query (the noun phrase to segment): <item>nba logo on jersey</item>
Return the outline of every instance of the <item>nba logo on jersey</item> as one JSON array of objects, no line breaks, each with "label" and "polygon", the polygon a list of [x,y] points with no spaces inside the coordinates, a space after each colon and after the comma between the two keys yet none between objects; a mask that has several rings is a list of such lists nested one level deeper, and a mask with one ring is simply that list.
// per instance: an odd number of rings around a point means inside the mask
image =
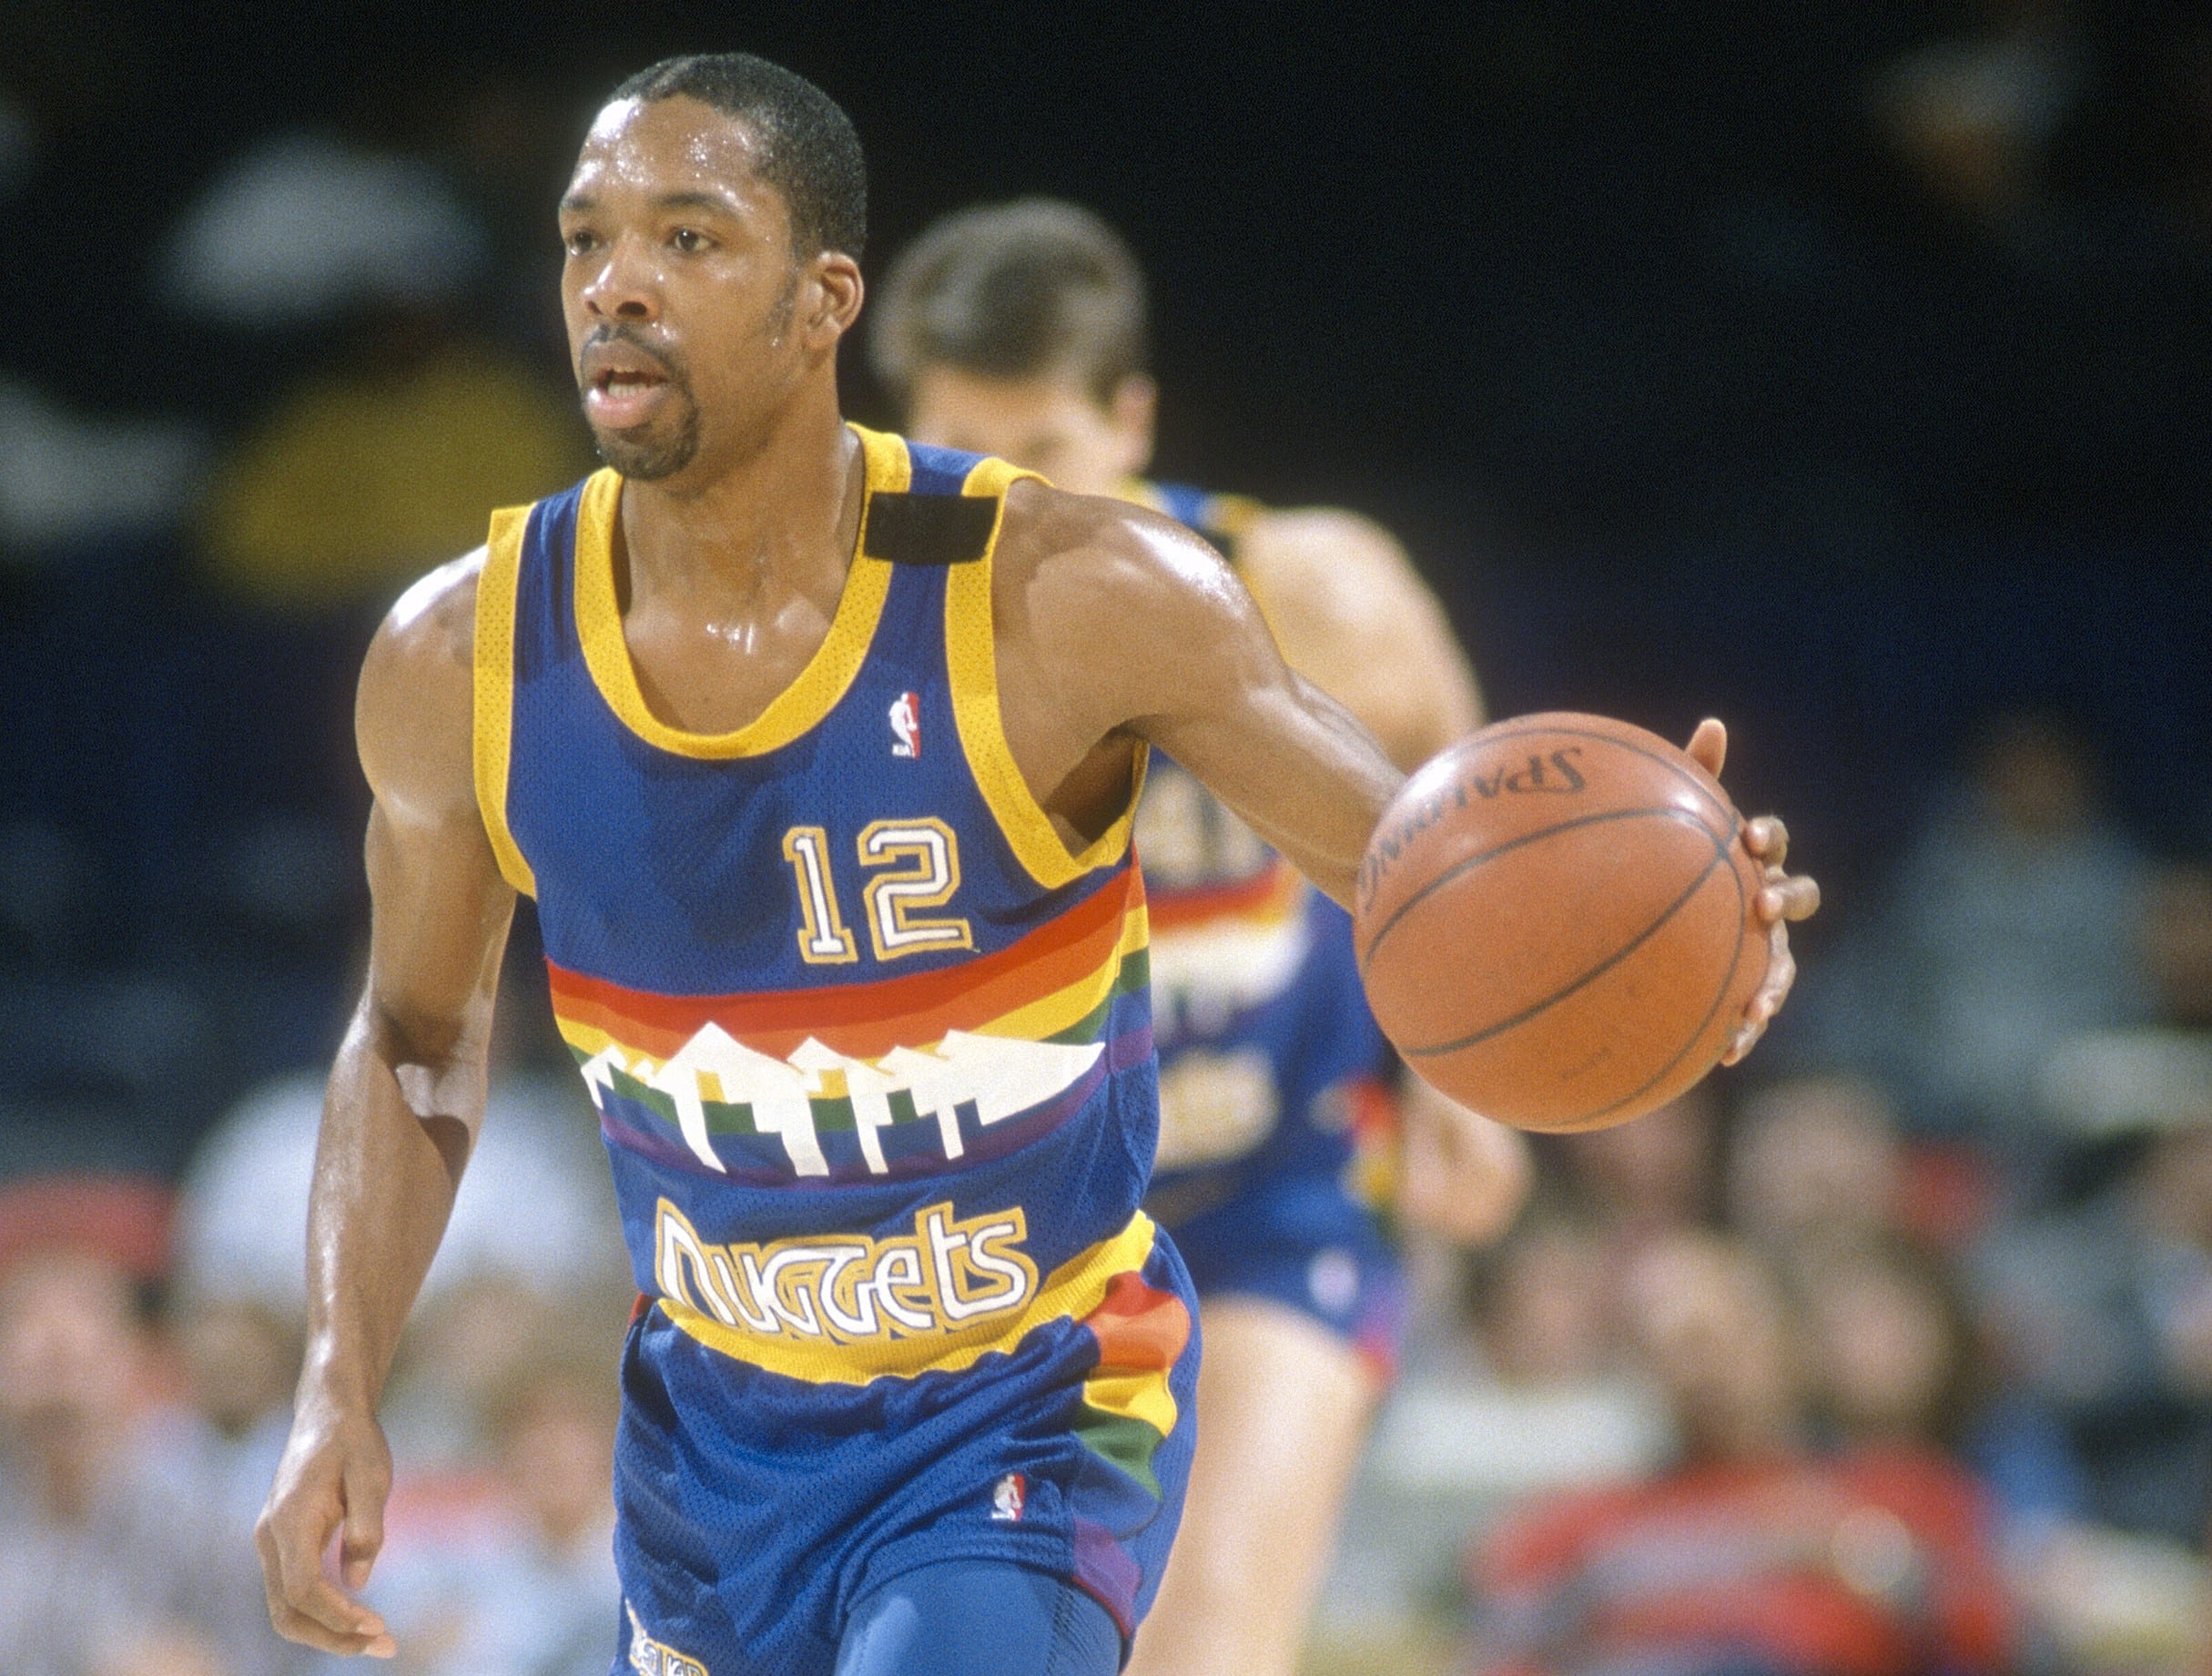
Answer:
[{"label": "nba logo on jersey", "polygon": [[994,1488],[991,1519],[994,1522],[1018,1522],[1022,1519],[1025,1506],[1026,1478],[1021,1472],[1010,1472],[999,1478]]},{"label": "nba logo on jersey", "polygon": [[888,716],[894,737],[891,754],[894,757],[918,759],[920,746],[920,727],[918,694],[908,691],[901,693],[889,708]]}]

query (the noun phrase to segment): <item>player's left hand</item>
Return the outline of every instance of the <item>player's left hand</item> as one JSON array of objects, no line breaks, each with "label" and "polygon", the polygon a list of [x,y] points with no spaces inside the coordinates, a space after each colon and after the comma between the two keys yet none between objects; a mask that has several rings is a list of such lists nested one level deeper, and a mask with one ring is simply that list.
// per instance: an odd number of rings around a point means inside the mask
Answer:
[{"label": "player's left hand", "polygon": [[1414,1076],[1406,1079],[1403,1093],[1397,1209],[1409,1223],[1462,1246],[1486,1244],[1499,1237],[1514,1221],[1532,1189],[1532,1164],[1527,1143],[1519,1133],[1472,1112]]},{"label": "player's left hand", "polygon": [[[1745,822],[1742,837],[1746,849],[1762,864],[1764,883],[1754,903],[1754,912],[1769,928],[1769,961],[1765,980],[1746,1008],[1743,1022],[1721,1058],[1721,1064],[1736,1064],[1750,1051],[1781,1009],[1795,980],[1796,965],[1789,945],[1787,923],[1806,919],[1818,910],[1821,899],[1818,883],[1808,876],[1786,873],[1788,831],[1780,818],[1761,817]],[[1726,728],[1719,720],[1709,718],[1700,724],[1687,747],[1688,754],[1718,780],[1724,764],[1728,743]]]}]

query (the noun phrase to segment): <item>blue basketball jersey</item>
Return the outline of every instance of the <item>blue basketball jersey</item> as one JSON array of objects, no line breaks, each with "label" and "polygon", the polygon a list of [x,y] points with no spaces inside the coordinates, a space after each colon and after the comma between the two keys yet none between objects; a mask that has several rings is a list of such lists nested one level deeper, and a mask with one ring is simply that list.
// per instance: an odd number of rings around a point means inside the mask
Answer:
[{"label": "blue basketball jersey", "polygon": [[1001,1558],[1073,1578],[1132,1630],[1165,1558],[1186,1458],[1192,1325],[1181,1265],[1140,1205],[1157,1132],[1144,889],[1130,848],[1131,813],[1074,854],[1028,790],[1001,731],[993,642],[991,564],[1012,467],[857,430],[868,473],[857,551],[827,636],[798,677],[746,727],[711,736],[670,727],[646,707],[624,636],[614,569],[622,479],[604,470],[563,494],[495,517],[476,614],[476,767],[481,805],[503,873],[537,901],[556,1017],[599,1115],[638,1285],[652,1303],[627,1355],[618,1539],[632,1639],[718,1670],[707,1649],[834,1633],[843,1607],[900,1563]]},{"label": "blue basketball jersey", "polygon": [[[1149,892],[1154,1021],[1161,1063],[1162,1130],[1152,1193],[1170,1225],[1264,1176],[1341,1173],[1352,1162],[1357,1088],[1373,1085],[1391,1061],[1358,978],[1348,915],[1303,879],[1292,866],[1175,763],[1156,757],[1137,816],[1136,836]],[[1250,501],[1174,484],[1141,483],[1131,494],[1192,527],[1235,563],[1237,543],[1261,509]]]},{"label": "blue basketball jersey", "polygon": [[[1392,1366],[1405,1315],[1402,1274],[1373,1217],[1379,1148],[1360,1146],[1387,1132],[1393,1107],[1386,1092],[1391,1057],[1359,981],[1350,919],[1177,764],[1155,757],[1135,823],[1149,892],[1154,1023],[1161,1065],[1162,1135],[1147,1209],[1172,1230],[1202,1297],[1229,1293],[1268,1298],[1311,1316],[1349,1341],[1380,1374]],[[1235,563],[1239,541],[1261,511],[1254,502],[1173,484],[1137,483],[1130,496],[1192,527]]]}]

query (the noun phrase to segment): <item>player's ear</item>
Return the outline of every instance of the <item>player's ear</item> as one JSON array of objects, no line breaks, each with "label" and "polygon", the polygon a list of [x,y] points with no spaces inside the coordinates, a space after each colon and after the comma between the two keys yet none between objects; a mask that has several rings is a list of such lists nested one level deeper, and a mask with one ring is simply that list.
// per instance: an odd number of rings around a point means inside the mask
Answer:
[{"label": "player's ear", "polygon": [[1126,456],[1120,463],[1123,472],[1134,475],[1149,465],[1154,447],[1158,393],[1154,381],[1147,375],[1133,373],[1124,377],[1115,388],[1107,404],[1108,418]]},{"label": "player's ear", "polygon": [[809,304],[799,325],[809,348],[831,348],[857,320],[864,296],[864,285],[858,265],[851,257],[838,252],[825,252],[814,259],[811,283],[807,288]]}]

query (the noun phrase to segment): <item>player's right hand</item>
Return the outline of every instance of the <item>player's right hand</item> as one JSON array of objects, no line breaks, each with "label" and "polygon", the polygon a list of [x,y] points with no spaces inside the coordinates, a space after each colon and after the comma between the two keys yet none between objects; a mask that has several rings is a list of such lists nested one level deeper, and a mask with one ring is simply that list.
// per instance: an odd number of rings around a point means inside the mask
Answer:
[{"label": "player's right hand", "polygon": [[[302,1400],[269,1498],[255,1530],[273,1627],[284,1638],[326,1652],[391,1659],[397,1645],[381,1617],[354,1597],[367,1580],[381,1543],[384,1506],[392,1478],[389,1447],[374,1415],[325,1401]],[[322,1560],[338,1534],[341,1587],[326,1574]]]}]

